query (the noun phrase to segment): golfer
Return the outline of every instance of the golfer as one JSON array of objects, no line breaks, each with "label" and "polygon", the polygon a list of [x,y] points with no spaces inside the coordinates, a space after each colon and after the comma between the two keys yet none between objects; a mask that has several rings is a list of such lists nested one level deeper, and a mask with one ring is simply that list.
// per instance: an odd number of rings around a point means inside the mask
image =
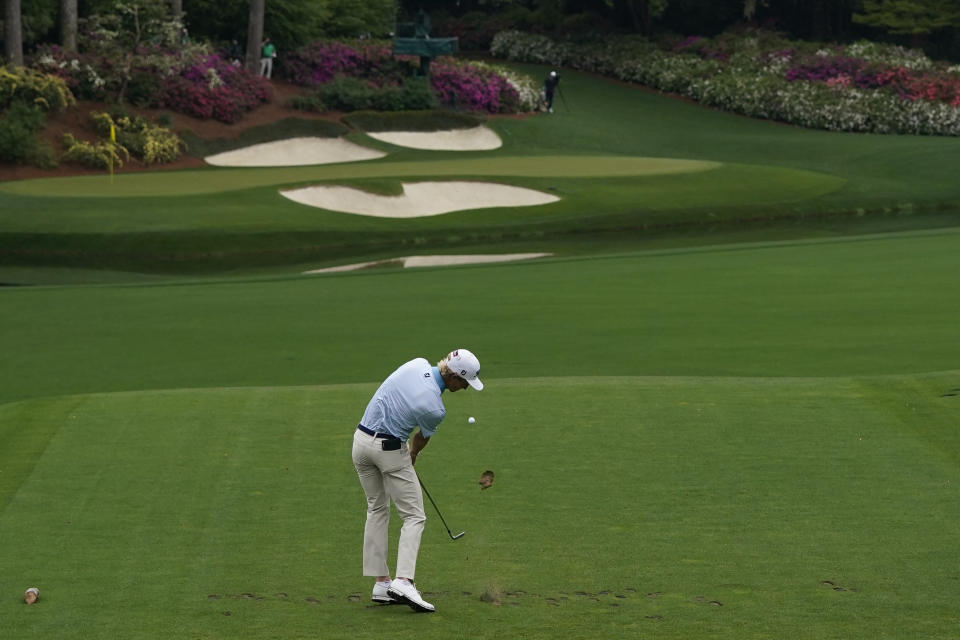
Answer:
[{"label": "golfer", "polygon": [[[481,391],[483,384],[478,377],[480,363],[474,354],[464,348],[450,353],[434,367],[424,358],[416,358],[400,366],[383,382],[369,402],[354,436],[352,459],[366,497],[367,509],[363,547],[363,575],[376,578],[371,600],[380,603],[403,603],[420,612],[433,612],[435,607],[423,599],[414,585],[416,565],[425,516],[421,489],[414,467],[418,455],[429,442],[446,413],[441,394],[446,390],[455,392],[469,386]],[[391,580],[387,563],[388,533],[391,499],[403,521],[399,539],[395,580]]]},{"label": "golfer", "polygon": [[560,80],[558,72],[554,70],[549,73],[544,82],[544,96],[547,108],[550,113],[553,113],[553,104],[555,91],[557,90]]}]

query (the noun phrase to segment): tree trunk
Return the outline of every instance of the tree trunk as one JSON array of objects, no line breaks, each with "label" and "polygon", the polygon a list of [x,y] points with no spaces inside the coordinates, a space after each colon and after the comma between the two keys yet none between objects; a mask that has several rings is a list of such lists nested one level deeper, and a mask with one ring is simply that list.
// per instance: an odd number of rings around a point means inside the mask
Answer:
[{"label": "tree trunk", "polygon": [[60,0],[60,25],[61,47],[68,53],[77,53],[77,48],[78,15],[77,6],[77,0]]},{"label": "tree trunk", "polygon": [[170,3],[171,15],[174,19],[183,19],[183,15],[182,0],[169,0]]},{"label": "tree trunk", "polygon": [[5,56],[8,63],[17,66],[23,66],[22,24],[21,23],[21,0],[5,0],[5,12],[4,16],[5,34]]},{"label": "tree trunk", "polygon": [[265,0],[250,0],[245,67],[253,73],[257,73],[259,68],[260,46],[263,38],[264,24]]}]

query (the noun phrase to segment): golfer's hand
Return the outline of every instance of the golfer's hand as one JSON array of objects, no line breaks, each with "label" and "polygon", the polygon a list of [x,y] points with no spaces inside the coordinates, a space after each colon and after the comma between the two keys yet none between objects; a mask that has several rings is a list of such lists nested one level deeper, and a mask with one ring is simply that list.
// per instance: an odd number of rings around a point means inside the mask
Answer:
[{"label": "golfer's hand", "polygon": [[410,452],[411,464],[415,466],[418,454],[418,453],[412,451]]}]

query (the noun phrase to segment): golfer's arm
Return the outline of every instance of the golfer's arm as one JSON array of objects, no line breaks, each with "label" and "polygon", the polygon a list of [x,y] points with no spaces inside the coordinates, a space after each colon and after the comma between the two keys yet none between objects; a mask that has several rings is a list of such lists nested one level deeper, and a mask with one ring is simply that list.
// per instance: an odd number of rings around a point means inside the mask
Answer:
[{"label": "golfer's arm", "polygon": [[425,438],[420,431],[417,431],[410,440],[410,444],[409,449],[412,463],[415,464],[418,455],[422,449],[426,447],[429,441],[429,438]]}]

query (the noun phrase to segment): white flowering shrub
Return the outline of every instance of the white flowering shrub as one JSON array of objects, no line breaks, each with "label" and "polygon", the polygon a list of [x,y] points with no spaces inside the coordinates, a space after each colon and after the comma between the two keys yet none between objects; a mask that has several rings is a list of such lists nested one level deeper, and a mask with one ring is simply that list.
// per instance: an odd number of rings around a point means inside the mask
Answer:
[{"label": "white flowering shrub", "polygon": [[[556,65],[605,75],[687,97],[706,105],[752,117],[781,121],[805,127],[836,131],[960,136],[960,77],[960,67],[939,66],[918,51],[896,46],[861,41],[845,46],[795,42],[764,32],[741,36],[725,34],[712,40],[691,37],[668,49],[636,37],[619,37],[588,44],[553,41],[545,36],[506,30],[494,36],[491,54],[508,60]],[[806,75],[788,73],[806,63]]]}]

